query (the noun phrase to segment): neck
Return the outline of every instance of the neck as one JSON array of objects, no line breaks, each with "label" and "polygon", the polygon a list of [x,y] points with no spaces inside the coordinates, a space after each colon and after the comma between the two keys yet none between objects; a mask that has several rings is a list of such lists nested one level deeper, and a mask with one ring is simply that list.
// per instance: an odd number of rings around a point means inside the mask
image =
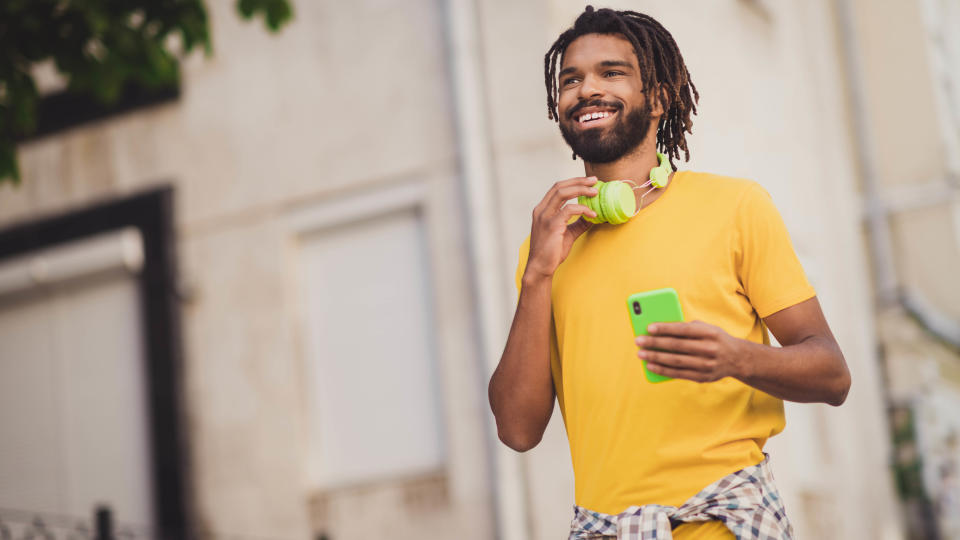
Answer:
[{"label": "neck", "polygon": [[587,176],[596,176],[600,181],[629,180],[641,185],[649,179],[650,170],[659,165],[656,154],[655,144],[649,144],[645,141],[635,149],[616,161],[607,163],[585,163],[585,172]]}]

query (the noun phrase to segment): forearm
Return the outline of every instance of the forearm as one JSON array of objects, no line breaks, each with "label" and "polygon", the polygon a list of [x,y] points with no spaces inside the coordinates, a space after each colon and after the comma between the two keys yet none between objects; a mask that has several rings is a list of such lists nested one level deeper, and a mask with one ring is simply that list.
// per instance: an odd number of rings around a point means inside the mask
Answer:
[{"label": "forearm", "polygon": [[551,316],[551,279],[547,277],[530,278],[524,276],[518,305],[502,357],[490,381],[488,391],[491,408],[496,419],[499,437],[504,443],[518,451],[524,451],[536,445],[539,441],[552,413],[554,396],[549,347]]},{"label": "forearm", "polygon": [[750,386],[782,399],[797,402],[822,402],[837,406],[845,400],[850,384],[850,375],[839,349],[833,341],[817,336],[812,336],[797,343],[779,348],[743,340],[741,359],[735,377]]}]

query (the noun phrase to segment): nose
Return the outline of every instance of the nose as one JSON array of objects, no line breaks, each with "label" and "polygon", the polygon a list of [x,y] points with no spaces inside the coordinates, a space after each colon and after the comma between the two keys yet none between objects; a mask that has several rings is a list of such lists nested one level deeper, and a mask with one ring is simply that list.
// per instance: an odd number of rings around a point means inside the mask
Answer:
[{"label": "nose", "polygon": [[579,88],[578,99],[582,101],[600,97],[604,94],[599,80],[591,74],[587,74]]}]

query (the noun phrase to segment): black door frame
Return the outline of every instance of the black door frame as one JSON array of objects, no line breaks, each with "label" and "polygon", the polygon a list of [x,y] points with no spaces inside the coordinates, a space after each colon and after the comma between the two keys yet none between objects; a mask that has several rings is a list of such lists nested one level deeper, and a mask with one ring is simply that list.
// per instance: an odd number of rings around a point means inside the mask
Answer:
[{"label": "black door frame", "polygon": [[[183,371],[180,312],[176,286],[177,281],[176,244],[174,221],[174,193],[172,187],[161,187],[118,199],[100,203],[58,215],[20,223],[0,230],[0,260],[97,234],[132,226],[138,229],[142,237],[144,253],[144,265],[138,278],[141,312],[144,323],[148,403],[152,457],[152,478],[154,485],[154,514],[158,537],[164,539],[184,539],[192,537],[189,493],[186,482],[189,474],[187,437],[183,398]],[[117,516],[122,524],[124,516]]]}]

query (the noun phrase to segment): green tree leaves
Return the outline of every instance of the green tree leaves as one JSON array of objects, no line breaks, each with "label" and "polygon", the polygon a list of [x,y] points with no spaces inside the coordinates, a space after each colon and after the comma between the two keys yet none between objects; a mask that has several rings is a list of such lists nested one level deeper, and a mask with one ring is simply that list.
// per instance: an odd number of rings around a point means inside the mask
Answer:
[{"label": "green tree leaves", "polygon": [[290,4],[285,0],[237,0],[237,9],[245,18],[249,19],[259,13],[265,17],[265,21],[268,27],[273,31],[277,31],[284,24],[292,18],[292,10]]},{"label": "green tree leaves", "polygon": [[[115,102],[131,81],[148,88],[168,87],[180,83],[179,59],[201,46],[209,57],[212,48],[207,11],[202,0],[4,0],[0,5],[0,186],[5,181],[19,182],[20,176],[16,158],[16,140],[33,132],[36,127],[38,94],[32,71],[37,63],[52,59],[57,69],[66,79],[69,91],[89,94],[104,103]],[[276,32],[293,17],[289,0],[237,0],[237,12],[246,19],[263,16],[267,28]]]}]

